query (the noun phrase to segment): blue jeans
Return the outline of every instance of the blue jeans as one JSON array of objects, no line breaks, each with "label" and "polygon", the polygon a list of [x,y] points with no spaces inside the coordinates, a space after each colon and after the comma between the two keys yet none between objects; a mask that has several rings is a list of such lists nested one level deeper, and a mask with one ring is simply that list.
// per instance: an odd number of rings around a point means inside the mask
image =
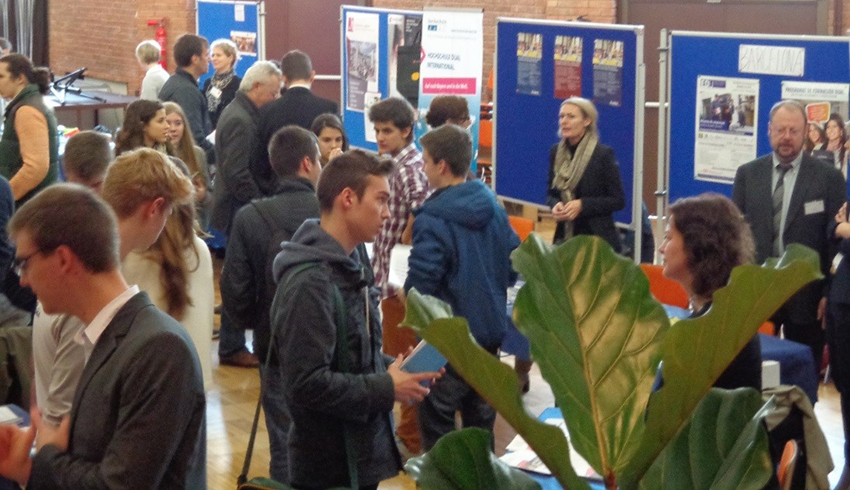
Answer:
[{"label": "blue jeans", "polygon": [[245,332],[234,325],[223,307],[221,314],[220,335],[218,353],[219,357],[226,357],[237,353],[246,348],[246,343]]},{"label": "blue jeans", "polygon": [[271,478],[281,483],[289,484],[288,441],[288,434],[291,421],[287,411],[284,396],[284,389],[279,366],[268,366],[262,365],[260,368],[263,397],[262,401],[266,424],[268,432],[270,445],[270,467],[269,471]]}]

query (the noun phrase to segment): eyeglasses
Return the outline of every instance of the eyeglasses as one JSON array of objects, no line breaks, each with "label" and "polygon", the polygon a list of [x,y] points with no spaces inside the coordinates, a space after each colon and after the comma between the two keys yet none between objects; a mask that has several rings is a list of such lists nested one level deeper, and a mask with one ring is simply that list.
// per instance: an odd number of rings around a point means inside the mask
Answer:
[{"label": "eyeglasses", "polygon": [[28,264],[28,261],[36,255],[43,253],[39,250],[38,250],[28,255],[23,257],[15,257],[12,265],[12,269],[18,277],[21,277],[23,273],[27,268]]}]

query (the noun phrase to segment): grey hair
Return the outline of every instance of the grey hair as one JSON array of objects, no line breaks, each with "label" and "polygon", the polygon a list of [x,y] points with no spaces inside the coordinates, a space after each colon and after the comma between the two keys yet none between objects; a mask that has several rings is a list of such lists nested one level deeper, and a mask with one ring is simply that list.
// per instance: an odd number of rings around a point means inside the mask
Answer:
[{"label": "grey hair", "polygon": [[255,83],[268,83],[270,78],[274,76],[282,77],[282,72],[272,61],[257,61],[246,71],[245,75],[242,79],[239,88],[240,92],[249,92],[253,87]]},{"label": "grey hair", "polygon": [[799,101],[790,99],[786,99],[775,103],[772,107],[769,114],[769,121],[772,121],[775,114],[780,108],[785,108],[792,111],[797,111],[803,116],[804,126],[808,121],[808,117],[805,106]]}]

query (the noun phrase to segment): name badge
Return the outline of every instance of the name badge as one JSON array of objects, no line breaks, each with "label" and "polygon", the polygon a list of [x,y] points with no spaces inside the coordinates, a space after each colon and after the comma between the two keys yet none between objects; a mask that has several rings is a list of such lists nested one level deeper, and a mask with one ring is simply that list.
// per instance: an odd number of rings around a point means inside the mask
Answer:
[{"label": "name badge", "polygon": [[831,270],[831,274],[835,274],[840,264],[843,259],[843,254],[841,253],[837,253],[834,258],[832,263]]},{"label": "name badge", "polygon": [[805,215],[817,214],[818,213],[823,213],[825,209],[823,200],[816,200],[818,201],[813,201],[805,203],[804,207]]},{"label": "name badge", "polygon": [[218,87],[212,86],[209,90],[209,92],[213,97],[217,99],[221,97],[222,92]]}]

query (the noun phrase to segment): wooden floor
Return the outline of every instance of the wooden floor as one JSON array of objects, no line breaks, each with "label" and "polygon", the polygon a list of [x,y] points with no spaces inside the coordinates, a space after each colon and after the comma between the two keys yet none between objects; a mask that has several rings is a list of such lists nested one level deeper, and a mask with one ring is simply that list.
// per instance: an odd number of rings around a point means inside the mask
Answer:
[{"label": "wooden floor", "polygon": [[[259,376],[257,370],[219,366],[217,352],[218,342],[214,340],[210,354],[213,371],[213,386],[207,394],[207,466],[209,489],[233,490],[237,478],[242,468],[254,413],[259,393]],[[843,452],[844,439],[839,397],[833,384],[820,386],[815,412],[826,437],[836,470],[830,474],[830,484],[835,486],[844,463]],[[536,364],[531,371],[531,390],[523,398],[528,412],[536,416],[546,408],[554,405],[554,398],[549,387],[540,375]],[[256,476],[268,476],[269,451],[268,436],[261,416],[249,478]],[[499,417],[496,423],[496,454],[504,454],[504,447],[515,437],[515,431]],[[415,489],[414,482],[401,473],[397,478],[382,483],[380,489]],[[218,280],[222,261],[214,259],[216,291],[218,297]],[[553,226],[543,230],[544,239],[553,233]],[[507,356],[502,360],[512,366],[514,358]]]}]

